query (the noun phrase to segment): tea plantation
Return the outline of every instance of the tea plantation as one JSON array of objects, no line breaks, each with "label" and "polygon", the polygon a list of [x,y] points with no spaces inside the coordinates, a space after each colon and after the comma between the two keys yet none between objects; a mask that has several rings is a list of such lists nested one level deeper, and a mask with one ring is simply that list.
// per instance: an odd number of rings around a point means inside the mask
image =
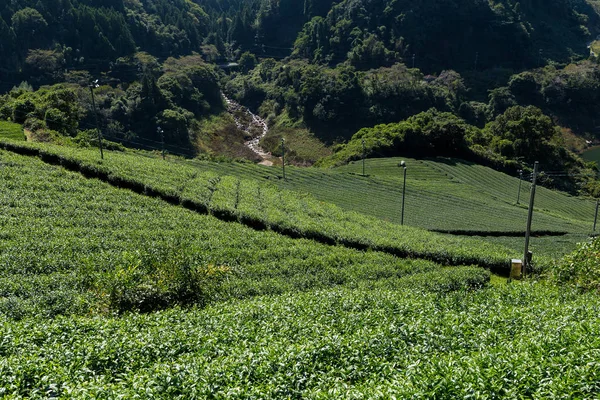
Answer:
[{"label": "tea plantation", "polygon": [[[392,196],[400,180],[391,176],[399,160],[378,160],[380,167],[365,178],[348,169],[329,171],[291,169],[287,181],[274,178],[276,172],[253,165],[179,161],[169,162],[128,152],[107,152],[101,161],[95,151],[2,139],[0,154],[0,398],[161,398],[165,399],[294,398],[440,398],[597,398],[600,394],[599,298],[596,293],[555,285],[543,278],[557,261],[549,255],[537,257],[540,279],[506,284],[504,278],[491,277],[490,270],[506,274],[508,258],[520,256],[519,251],[487,240],[437,233],[388,221],[376,206],[387,202],[374,196],[370,210],[346,195],[363,184]],[[412,194],[418,195],[417,187],[451,191],[452,185],[463,187],[453,195],[491,209],[504,202],[506,220],[520,220],[522,208],[499,196],[515,179],[498,175],[479,191],[469,177],[493,176],[494,171],[459,163],[444,171],[446,161],[410,160],[415,166]],[[541,190],[538,229],[575,234],[584,229],[589,201]],[[324,180],[320,190],[291,191],[319,176]],[[476,227],[466,220],[456,231],[492,227],[492,222],[483,220]],[[444,231],[442,219],[428,227]],[[327,192],[338,205],[322,202]],[[486,210],[476,215],[485,220]],[[510,231],[508,221],[501,228]]]},{"label": "tea plantation", "polygon": [[23,132],[23,129],[21,125],[4,121],[0,121],[0,137],[15,140],[24,140],[25,136]]},{"label": "tea plantation", "polygon": [[[404,221],[406,225],[459,235],[480,235],[485,237],[485,241],[509,247],[518,253],[522,251],[529,199],[530,181],[522,180],[519,196],[519,179],[486,167],[455,159],[415,159],[405,158],[366,159],[366,176],[362,176],[362,165],[360,161],[346,166],[332,169],[286,167],[286,180],[281,179],[282,173],[281,168],[272,168],[247,163],[215,162],[172,159],[171,161],[222,175],[235,176],[241,179],[255,179],[269,182],[280,188],[309,194],[319,200],[334,204],[346,210],[355,211],[399,224],[401,217],[402,193],[402,169],[397,166],[403,160],[408,164],[407,177],[405,215]],[[577,197],[538,186],[532,230],[537,237],[531,243],[534,253],[554,256],[561,256],[573,250],[576,243],[586,240],[592,230],[596,203],[593,199]]]}]

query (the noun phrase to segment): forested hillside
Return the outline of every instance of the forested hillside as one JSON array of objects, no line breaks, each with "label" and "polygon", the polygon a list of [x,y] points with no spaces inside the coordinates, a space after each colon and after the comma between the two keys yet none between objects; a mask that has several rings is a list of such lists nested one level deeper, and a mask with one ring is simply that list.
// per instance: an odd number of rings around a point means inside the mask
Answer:
[{"label": "forested hillside", "polygon": [[131,56],[137,51],[144,51],[160,58],[185,55],[195,52],[202,53],[208,61],[236,59],[242,50],[288,55],[299,30],[313,16],[326,14],[332,1],[308,1],[232,0],[113,0],[52,0],[41,2],[34,0],[16,0],[0,5],[0,68],[7,77],[22,77],[42,83],[62,80],[65,69],[105,70],[119,58]]},{"label": "forested hillside", "polygon": [[15,0],[0,6],[0,68],[9,73],[23,69],[29,76],[70,67],[99,68],[141,49],[158,57],[187,55],[194,51],[203,52],[209,61],[238,58],[241,51],[250,50],[260,56],[288,56],[295,41],[293,55],[315,62],[337,63],[346,61],[360,69],[378,68],[402,61],[428,72],[438,72],[443,69],[467,70],[497,67],[526,68],[539,66],[550,60],[562,62],[588,55],[587,44],[599,33],[598,16],[593,3],[582,0],[522,1],[506,0],[485,2],[473,0],[449,1],[429,0],[418,3],[394,0],[345,0],[332,7],[333,1],[211,0],[52,0],[42,2],[31,0]]},{"label": "forested hillside", "polygon": [[319,62],[325,61],[335,63],[347,60],[352,64],[362,69],[374,68],[401,60],[411,60],[415,56],[415,66],[430,72],[451,68],[457,70],[490,68],[495,67],[526,68],[542,65],[546,60],[563,61],[587,55],[587,42],[598,33],[598,15],[586,0],[521,1],[509,0],[482,1],[478,0],[427,0],[418,2],[403,0],[344,0],[333,7],[327,18],[315,18],[305,26],[295,45],[295,54]]},{"label": "forested hillside", "polygon": [[[0,99],[0,118],[23,124],[33,140],[72,141],[79,145],[94,145],[95,116],[88,84],[98,78],[97,103],[100,129],[108,139],[130,146],[157,148],[164,142],[171,151],[192,156],[203,154],[258,159],[244,144],[249,137],[226,110],[220,91],[265,118],[272,129],[262,143],[266,150],[281,155],[280,140],[284,135],[303,138],[290,141],[290,154],[320,153],[309,158],[311,163],[326,153],[313,150],[348,142],[359,130],[383,124],[397,124],[425,112],[436,116],[450,114],[469,125],[466,148],[475,149],[476,159],[495,166],[521,168],[543,153],[546,158],[575,172],[593,167],[585,165],[567,150],[580,150],[598,135],[600,69],[597,59],[600,28],[600,2],[596,0],[564,0],[534,1],[427,0],[415,3],[402,0],[302,0],[48,0],[16,0],[0,5]],[[489,126],[509,110],[529,110],[537,121],[549,117],[545,131],[523,139]],[[414,149],[408,141],[384,150],[389,155],[435,147],[435,156],[442,147],[430,143]],[[216,67],[229,62],[235,67],[224,71]],[[334,157],[336,163],[348,158],[347,154]]]}]

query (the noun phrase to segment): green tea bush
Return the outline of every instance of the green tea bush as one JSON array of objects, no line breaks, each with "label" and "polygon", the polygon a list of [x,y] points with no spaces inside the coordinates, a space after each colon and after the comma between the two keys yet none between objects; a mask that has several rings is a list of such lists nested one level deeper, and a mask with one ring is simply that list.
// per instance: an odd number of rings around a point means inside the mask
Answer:
[{"label": "green tea bush", "polygon": [[490,281],[490,271],[477,267],[454,267],[441,269],[437,271],[426,272],[409,276],[399,282],[398,288],[421,288],[431,292],[446,293],[463,290],[476,290],[485,287]]},{"label": "green tea bush", "polygon": [[185,254],[182,250],[168,249],[161,249],[160,254],[152,253],[124,253],[122,262],[109,277],[105,288],[99,287],[108,291],[109,308],[119,313],[127,311],[149,312],[177,305],[184,305],[195,304],[201,306],[206,305],[213,297],[222,280],[231,272],[227,266],[204,265],[200,260],[195,260],[193,255]]},{"label": "green tea bush", "polygon": [[[177,305],[204,305],[210,302],[291,292],[399,278],[441,268],[439,264],[423,260],[406,260],[383,252],[359,251],[341,246],[330,246],[306,239],[292,239],[268,230],[258,231],[237,223],[227,223],[213,217],[174,206],[158,199],[115,188],[96,179],[89,179],[60,167],[50,166],[38,159],[0,151],[0,313],[15,320],[35,316],[53,318],[59,315],[121,313],[129,311],[151,311]],[[230,200],[238,193],[251,192],[262,187],[235,180],[222,179],[210,173],[187,176],[196,184],[184,193],[188,201],[210,202],[218,187],[229,184],[231,196],[222,196],[223,209],[235,213],[240,211]],[[259,208],[252,218],[262,218]]]},{"label": "green tea bush", "polygon": [[549,277],[554,281],[558,283],[572,285],[583,290],[592,290],[596,291],[600,290],[600,238],[595,238],[579,244],[574,252],[566,256],[559,262],[552,266],[548,273]]},{"label": "green tea bush", "polygon": [[600,305],[598,295],[540,284],[525,284],[493,286],[482,290],[461,290],[444,293],[427,291],[418,285],[400,290],[378,287],[338,288],[218,303],[203,309],[173,309],[147,314],[128,313],[117,318],[85,318],[27,319],[12,323],[0,317],[0,395],[9,398],[44,398],[52,395],[67,399],[100,398],[159,398],[270,399],[293,398],[335,399],[346,398],[389,399],[393,398],[438,399],[564,398],[593,399],[599,395],[600,347],[598,310]]},{"label": "green tea bush", "polygon": [[261,185],[262,211],[248,214],[239,210],[249,210],[246,201],[255,202],[254,197],[248,200],[241,197],[243,184],[238,178],[223,176],[212,178],[199,185],[199,193],[195,187],[188,190],[188,186],[198,183],[199,171],[195,168],[129,154],[111,153],[103,160],[98,160],[97,154],[86,150],[47,145],[0,141],[2,148],[22,154],[38,156],[48,163],[61,165],[90,177],[95,177],[112,184],[165,200],[173,204],[183,204],[188,208],[202,212],[207,211],[226,221],[235,220],[260,229],[267,227],[276,232],[295,238],[306,238],[328,244],[337,244],[356,249],[370,249],[404,257],[424,258],[437,262],[453,265],[475,264],[503,273],[508,270],[508,261],[512,255],[509,249],[489,244],[477,239],[444,236],[413,227],[401,226],[355,212],[347,212],[334,205],[321,202],[309,195],[303,195],[287,190],[280,190],[272,185]]}]

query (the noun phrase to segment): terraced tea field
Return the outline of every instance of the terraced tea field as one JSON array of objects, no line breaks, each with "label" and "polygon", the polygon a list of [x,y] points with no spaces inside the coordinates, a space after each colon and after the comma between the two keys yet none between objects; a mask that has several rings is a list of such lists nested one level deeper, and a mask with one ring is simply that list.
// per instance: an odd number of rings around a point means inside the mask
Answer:
[{"label": "terraced tea field", "polygon": [[[596,398],[600,394],[598,338],[600,299],[596,293],[583,294],[567,287],[555,287],[545,282],[505,284],[500,278],[491,286],[489,271],[475,266],[447,266],[464,262],[492,266],[511,255],[511,250],[472,239],[442,235],[357,214],[278,187],[294,182],[293,169],[289,181],[250,179],[259,167],[243,165],[215,165],[200,169],[204,163],[171,163],[134,154],[109,152],[102,162],[94,151],[35,144],[4,144],[13,151],[0,151],[0,398],[126,398],[191,399],[304,398],[327,399],[352,398]],[[346,171],[324,171],[323,175],[356,177]],[[238,169],[237,178],[224,168]],[[394,251],[416,258],[395,257]],[[422,257],[446,260],[437,264]]]},{"label": "terraced tea field", "polygon": [[0,121],[0,137],[15,140],[24,140],[25,138],[22,126],[18,124],[4,121]]},{"label": "terraced tea field", "polygon": [[583,295],[538,284],[508,285],[480,290],[443,293],[425,291],[417,284],[407,288],[337,288],[215,304],[205,309],[173,309],[150,314],[130,314],[117,318],[63,318],[0,322],[3,356],[0,360],[0,394],[7,397],[106,398],[266,399],[297,398],[333,399],[348,398],[388,399],[392,398],[441,399],[464,398],[570,398],[593,399],[600,393],[599,338],[593,333],[600,329],[597,313],[600,305],[597,295]]},{"label": "terraced tea field", "polygon": [[[186,162],[202,169],[245,178],[264,178],[288,189],[310,193],[321,200],[336,204],[346,209],[358,211],[394,222],[400,223],[402,192],[402,169],[397,166],[401,160],[405,160],[408,166],[406,196],[405,224],[435,230],[456,232],[467,231],[514,233],[524,231],[530,184],[524,181],[521,188],[520,205],[516,204],[519,180],[489,168],[454,159],[434,159],[418,160],[407,158],[367,159],[367,176],[361,176],[362,167],[360,162],[329,170],[286,167],[286,182],[280,179],[282,170],[248,164],[196,162],[192,161]],[[536,216],[533,229],[540,231],[577,233],[590,233],[593,224],[595,201],[575,197],[559,192],[540,187],[536,196]]]},{"label": "terraced tea field", "polygon": [[[405,215],[405,225],[454,234],[483,235],[488,242],[509,247],[518,255],[522,250],[530,183],[522,181],[520,204],[516,204],[519,180],[486,167],[451,159],[428,159],[418,160],[405,158],[408,166]],[[159,176],[166,177],[180,186],[171,191],[176,192],[184,186],[185,177],[207,172],[222,176],[230,176],[267,182],[273,187],[309,194],[319,200],[334,204],[346,210],[355,211],[397,224],[401,221],[402,171],[398,166],[400,159],[370,159],[366,161],[367,176],[362,176],[362,163],[358,162],[332,170],[286,167],[287,180],[281,180],[281,170],[250,163],[210,162],[172,158],[170,164],[179,164],[180,168],[158,165],[155,154],[141,152],[136,154],[114,154],[112,158],[118,158],[117,163],[140,165],[141,178],[133,177],[145,184]],[[537,193],[533,229],[537,237],[530,243],[534,252],[542,256],[557,257],[571,251],[576,243],[586,240],[592,229],[595,206],[594,200],[575,197],[540,187]],[[93,151],[81,151],[77,153],[91,162],[98,158]]]},{"label": "terraced tea field", "polygon": [[[403,179],[399,162],[405,160],[408,165],[404,224],[442,232],[451,232],[455,234],[484,235],[486,241],[511,248],[518,254],[523,248],[523,233],[525,229],[529,197],[530,183],[526,181],[521,182],[520,203],[516,204],[519,185],[519,179],[483,166],[452,159],[430,159],[390,158],[386,159],[370,159],[366,161],[367,176],[362,176],[362,166],[360,162],[329,170],[286,167],[286,182],[281,179],[281,170],[250,164],[185,161],[186,165],[196,165],[199,169],[244,178],[255,178],[268,180],[279,187],[311,194],[317,199],[335,204],[347,210],[351,210],[374,216],[386,221],[400,223]],[[587,240],[592,230],[595,208],[594,199],[576,197],[538,186],[532,229],[536,232],[552,236],[535,237],[531,242],[531,249],[537,254],[553,257],[559,257],[573,250],[576,243]]]},{"label": "terraced tea field", "polygon": [[[198,301],[244,297],[395,278],[441,269],[440,265],[420,260],[404,260],[381,252],[364,252],[339,246],[330,246],[303,239],[291,239],[273,232],[258,232],[239,224],[229,223],[126,190],[116,189],[97,180],[90,180],[59,167],[49,166],[37,159],[0,151],[0,313],[17,319],[29,315],[85,314],[106,306],[119,311],[125,308],[161,307],[181,303],[180,278],[198,280],[199,290],[207,292]],[[220,278],[218,288],[212,288],[213,278]]]},{"label": "terraced tea field", "polygon": [[396,255],[425,258],[451,265],[474,264],[500,271],[506,270],[508,261],[515,252],[501,246],[491,245],[476,239],[445,236],[406,226],[401,226],[361,214],[345,211],[334,205],[315,200],[312,196],[284,190],[257,180],[246,180],[199,169],[195,166],[187,166],[151,158],[145,158],[129,153],[113,152],[103,160],[99,160],[96,151],[37,144],[3,142],[2,146],[17,152],[38,156],[52,164],[60,164],[91,177],[98,177],[117,186],[129,188],[139,193],[160,197],[174,204],[182,204],[187,208],[204,213],[209,212],[223,220],[235,220],[257,229],[270,229],[291,237],[303,237],[330,244],[340,244],[352,248],[377,250]]}]

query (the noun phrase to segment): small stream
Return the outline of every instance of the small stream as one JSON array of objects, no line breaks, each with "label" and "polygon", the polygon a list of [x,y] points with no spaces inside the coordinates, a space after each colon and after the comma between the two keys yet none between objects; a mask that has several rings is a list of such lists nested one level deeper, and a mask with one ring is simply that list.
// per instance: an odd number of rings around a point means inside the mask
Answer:
[{"label": "small stream", "polygon": [[[260,164],[272,166],[274,164],[270,161],[272,157],[271,153],[267,152],[259,146],[260,140],[265,137],[269,130],[268,125],[265,120],[253,113],[247,108],[229,98],[224,93],[222,94],[227,104],[227,110],[234,118],[237,128],[245,132],[246,136],[252,138],[244,143],[245,145],[263,160]],[[243,118],[239,117],[240,112],[245,117]]]}]

